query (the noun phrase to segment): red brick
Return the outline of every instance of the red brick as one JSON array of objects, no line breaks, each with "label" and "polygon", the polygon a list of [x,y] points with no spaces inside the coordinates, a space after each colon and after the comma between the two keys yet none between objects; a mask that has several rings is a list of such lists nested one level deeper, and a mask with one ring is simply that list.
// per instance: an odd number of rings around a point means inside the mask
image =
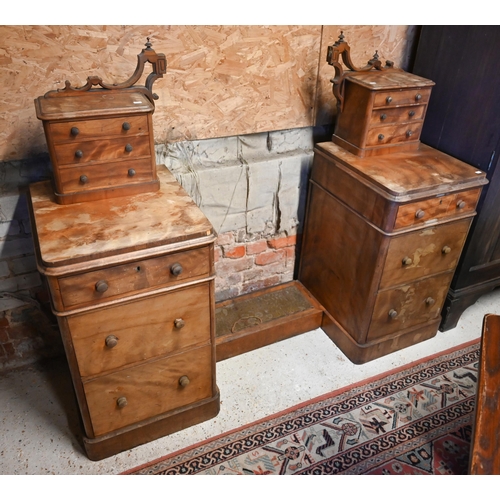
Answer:
[{"label": "red brick", "polygon": [[246,248],[246,250],[247,254],[252,255],[261,253],[267,250],[267,241],[263,239],[262,240],[258,240],[253,242],[247,243]]},{"label": "red brick", "polygon": [[254,282],[247,283],[242,286],[242,293],[247,293],[263,289],[277,284],[281,281],[279,276],[273,276],[268,278]]},{"label": "red brick", "polygon": [[295,234],[291,236],[273,239],[268,241],[268,244],[270,248],[277,249],[295,245],[296,244],[296,240],[297,238]]},{"label": "red brick", "polygon": [[255,257],[255,264],[262,266],[278,262],[283,259],[285,255],[283,251],[277,251],[279,252],[272,251],[261,253]]},{"label": "red brick", "polygon": [[224,249],[224,257],[232,259],[236,259],[244,257],[246,253],[245,248],[246,247],[241,245],[239,246],[233,247],[228,249]]},{"label": "red brick", "polygon": [[219,276],[223,277],[227,275],[243,271],[249,269],[252,265],[253,262],[251,258],[244,258],[238,259],[226,259],[219,261],[216,265],[216,272]]}]

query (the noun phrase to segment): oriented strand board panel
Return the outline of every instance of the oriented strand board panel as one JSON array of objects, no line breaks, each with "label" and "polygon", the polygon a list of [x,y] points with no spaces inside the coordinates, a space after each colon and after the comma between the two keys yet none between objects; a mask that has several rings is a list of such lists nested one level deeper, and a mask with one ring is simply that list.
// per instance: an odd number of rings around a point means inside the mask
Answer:
[{"label": "oriented strand board panel", "polygon": [[0,112],[0,161],[30,158],[47,152],[41,121],[36,118],[33,99],[51,90],[64,87],[66,79],[73,85],[83,85],[89,75],[96,75],[111,83],[122,82],[132,75],[136,65],[136,56],[141,51],[148,36],[152,39],[154,49],[165,54],[167,59],[167,75],[155,82],[153,89],[159,96],[154,117],[155,138],[158,142],[221,137],[331,123],[334,106],[329,80],[333,75],[332,68],[326,64],[326,46],[335,41],[342,29],[353,48],[353,57],[366,62],[377,48],[383,58],[392,58],[397,65],[407,59],[409,38],[413,37],[412,27],[402,26],[89,26],[38,26],[0,26],[0,85],[2,89]]}]

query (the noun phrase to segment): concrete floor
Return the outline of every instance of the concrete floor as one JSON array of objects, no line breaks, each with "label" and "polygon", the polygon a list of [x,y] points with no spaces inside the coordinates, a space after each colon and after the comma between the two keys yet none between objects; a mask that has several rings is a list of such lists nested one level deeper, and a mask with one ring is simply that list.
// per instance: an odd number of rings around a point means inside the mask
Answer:
[{"label": "concrete floor", "polygon": [[480,337],[483,318],[486,313],[500,314],[500,288],[478,299],[477,303],[465,311],[455,329],[438,333],[435,338],[363,365],[353,365],[321,330],[315,330],[285,341],[221,362],[217,366],[217,381],[221,394],[221,411],[216,418],[185,430],[98,462],[88,461],[79,443],[80,424],[67,367],[63,359],[52,360],[44,365],[13,371],[0,379],[0,473],[6,475],[107,475],[120,473],[196,443],[332,391]]}]

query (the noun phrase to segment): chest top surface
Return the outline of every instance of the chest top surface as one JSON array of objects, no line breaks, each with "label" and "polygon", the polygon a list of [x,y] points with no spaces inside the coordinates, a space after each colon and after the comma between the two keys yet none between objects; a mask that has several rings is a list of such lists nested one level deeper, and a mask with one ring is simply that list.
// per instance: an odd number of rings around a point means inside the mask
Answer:
[{"label": "chest top surface", "polygon": [[215,238],[212,225],[171,173],[164,167],[159,167],[157,172],[160,183],[160,190],[131,196],[111,198],[94,202],[85,202],[63,205],[56,203],[49,180],[30,185],[31,206],[37,235],[41,264],[48,267],[54,267],[97,260],[112,255],[116,255],[209,237]]},{"label": "chest top surface", "polygon": [[487,183],[486,174],[482,171],[426,145],[421,144],[418,150],[406,152],[400,152],[389,155],[362,158],[347,151],[343,148],[331,142],[317,144],[317,150],[330,157],[346,171],[382,194],[386,198],[402,202],[423,197],[481,186]]},{"label": "chest top surface", "polygon": [[405,89],[419,87],[430,87],[434,85],[434,81],[400,70],[379,72],[375,71],[369,72],[351,72],[347,73],[345,79],[349,81],[360,85],[371,90],[377,91],[382,90]]}]

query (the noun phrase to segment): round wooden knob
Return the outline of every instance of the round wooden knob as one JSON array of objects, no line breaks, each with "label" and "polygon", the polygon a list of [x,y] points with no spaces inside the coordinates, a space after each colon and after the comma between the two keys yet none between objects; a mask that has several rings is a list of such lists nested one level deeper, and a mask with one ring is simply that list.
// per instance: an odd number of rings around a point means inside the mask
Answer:
[{"label": "round wooden knob", "polygon": [[380,117],[380,119],[383,120],[381,121],[386,120],[387,116],[385,113],[382,113]]},{"label": "round wooden knob", "polygon": [[442,249],[442,253],[445,254],[447,254],[451,252],[451,248],[448,246],[444,246]]},{"label": "round wooden knob", "polygon": [[174,263],[171,267],[170,269],[171,273],[175,276],[179,276],[183,271],[183,270],[182,266],[178,263]]},{"label": "round wooden knob", "polygon": [[134,168],[133,170],[132,168],[128,170],[128,176],[131,177],[135,176],[136,172]]},{"label": "round wooden knob", "polygon": [[182,318],[178,318],[174,320],[174,324],[175,328],[180,329],[184,327],[185,326],[185,322]]},{"label": "round wooden knob", "polygon": [[131,126],[129,122],[124,122],[122,125],[122,129],[126,131],[130,130]]},{"label": "round wooden knob", "polygon": [[124,408],[126,405],[127,407],[128,402],[126,398],[127,397],[122,396],[117,399],[116,403],[119,408]]},{"label": "round wooden knob", "polygon": [[70,131],[71,135],[75,136],[79,134],[80,131],[79,130],[77,127],[72,127]]},{"label": "round wooden knob", "polygon": [[408,138],[412,136],[413,135],[413,131],[409,130],[406,132],[406,137],[408,137]]},{"label": "round wooden knob", "polygon": [[461,200],[459,200],[456,205],[458,209],[462,209],[465,208],[466,204],[465,201]]},{"label": "round wooden knob", "polygon": [[80,183],[84,184],[88,183],[89,180],[87,176],[85,175],[81,175],[80,178]]},{"label": "round wooden knob", "polygon": [[428,297],[425,301],[425,302],[427,306],[431,306],[435,304],[435,299],[431,298],[433,297]]},{"label": "round wooden knob", "polygon": [[393,309],[391,309],[388,314],[391,319],[395,319],[398,315],[397,311]]},{"label": "round wooden knob", "polygon": [[409,117],[411,118],[415,116],[415,111],[412,110],[408,112]]},{"label": "round wooden knob", "polygon": [[417,102],[421,100],[422,99],[422,95],[420,94],[416,94],[415,99]]},{"label": "round wooden knob", "polygon": [[379,134],[378,136],[378,140],[381,141],[383,140],[385,136],[383,135],[385,134]]},{"label": "round wooden knob", "polygon": [[189,385],[190,381],[188,377],[186,376],[181,376],[179,380],[179,384],[181,387],[185,387]]},{"label": "round wooden knob", "polygon": [[425,215],[425,211],[420,209],[418,210],[417,210],[415,214],[415,218],[420,219],[424,217]]},{"label": "round wooden knob", "polygon": [[127,152],[131,152],[133,149],[132,145],[131,144],[127,144],[125,147],[125,151]]},{"label": "round wooden knob", "polygon": [[95,283],[95,290],[100,293],[103,293],[107,291],[108,289],[108,284],[105,280],[101,280]]},{"label": "round wooden knob", "polygon": [[412,264],[412,259],[409,257],[405,256],[402,261],[403,265],[408,266]]},{"label": "round wooden knob", "polygon": [[112,348],[116,346],[118,342],[118,338],[116,336],[112,335],[108,335],[105,340],[105,345],[110,348]]},{"label": "round wooden knob", "polygon": [[393,99],[391,98],[393,97],[388,96],[386,99],[386,103],[389,104],[391,103]]},{"label": "round wooden knob", "polygon": [[81,150],[76,150],[75,153],[75,157],[80,158],[84,157],[83,156],[83,151]]}]

